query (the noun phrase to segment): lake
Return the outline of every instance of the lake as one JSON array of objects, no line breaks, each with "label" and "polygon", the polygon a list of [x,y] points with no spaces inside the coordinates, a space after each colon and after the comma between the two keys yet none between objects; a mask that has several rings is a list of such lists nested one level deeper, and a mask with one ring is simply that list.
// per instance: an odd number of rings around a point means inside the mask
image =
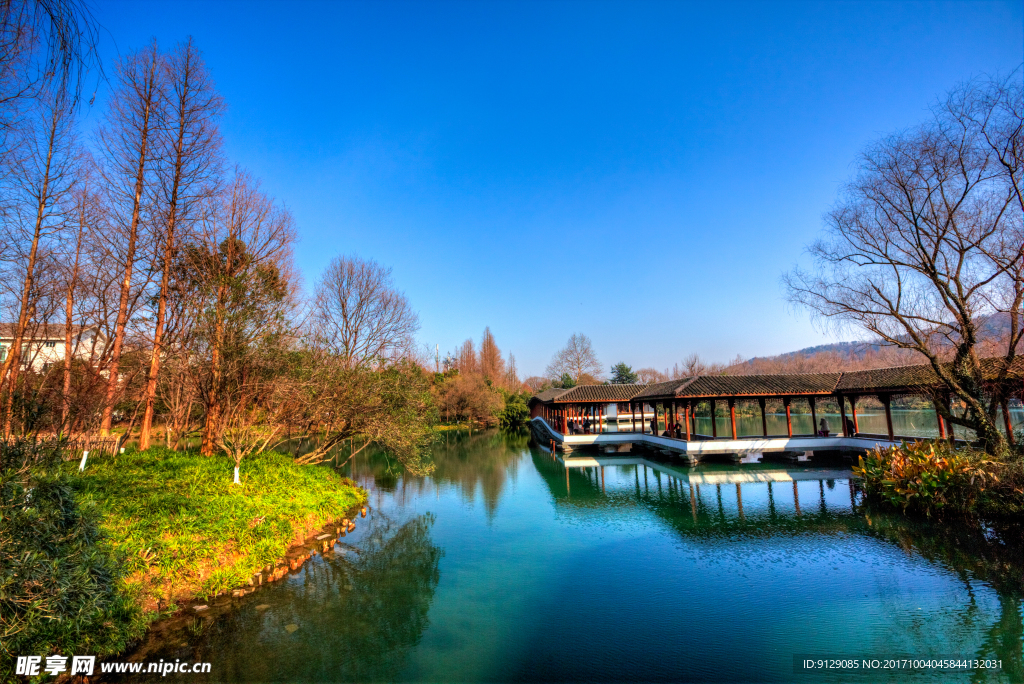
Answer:
[{"label": "lake", "polygon": [[[939,525],[866,509],[840,463],[788,465],[795,477],[822,466],[829,478],[731,484],[736,468],[767,469],[766,465],[666,468],[655,462],[566,471],[548,452],[528,446],[527,436],[492,431],[444,434],[433,450],[437,468],[431,477],[407,477],[381,454],[360,455],[343,470],[371,492],[369,515],[330,551],[315,557],[286,579],[214,608],[202,618],[171,621],[154,630],[134,658],[212,662],[212,675],[169,675],[161,680],[245,682],[423,681],[438,682],[545,681],[815,682],[830,681],[1024,681],[1024,567],[1018,531],[963,525]],[[954,672],[796,673],[793,661],[808,658],[883,658],[897,656],[996,659],[1001,670],[970,668]]]}]

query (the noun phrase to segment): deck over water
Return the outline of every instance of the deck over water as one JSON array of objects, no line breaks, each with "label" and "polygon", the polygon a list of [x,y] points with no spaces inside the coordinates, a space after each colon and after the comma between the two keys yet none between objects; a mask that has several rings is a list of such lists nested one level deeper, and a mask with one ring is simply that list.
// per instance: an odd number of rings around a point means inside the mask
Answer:
[{"label": "deck over water", "polygon": [[636,432],[622,432],[580,435],[564,435],[553,428],[540,417],[532,420],[539,421],[555,441],[565,449],[572,450],[588,447],[616,449],[631,445],[641,445],[646,448],[666,451],[695,458],[713,455],[816,451],[867,451],[875,448],[897,445],[906,438],[899,437],[890,441],[887,436],[864,435],[856,437],[832,436],[828,437],[804,436],[748,436],[735,439],[712,439],[704,437],[690,441]]}]

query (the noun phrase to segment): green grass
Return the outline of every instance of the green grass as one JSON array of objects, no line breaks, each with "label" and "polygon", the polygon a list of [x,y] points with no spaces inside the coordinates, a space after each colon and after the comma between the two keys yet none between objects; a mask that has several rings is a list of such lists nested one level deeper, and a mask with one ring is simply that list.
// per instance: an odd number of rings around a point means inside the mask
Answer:
[{"label": "green grass", "polygon": [[123,561],[129,590],[136,591],[145,610],[155,610],[159,598],[168,603],[215,595],[246,584],[257,571],[282,559],[288,547],[365,501],[365,491],[325,467],[298,466],[289,457],[274,453],[256,455],[243,460],[240,471],[241,485],[231,485],[233,463],[222,457],[207,457],[160,448],[91,459],[82,478],[81,496],[99,507],[107,543]]}]

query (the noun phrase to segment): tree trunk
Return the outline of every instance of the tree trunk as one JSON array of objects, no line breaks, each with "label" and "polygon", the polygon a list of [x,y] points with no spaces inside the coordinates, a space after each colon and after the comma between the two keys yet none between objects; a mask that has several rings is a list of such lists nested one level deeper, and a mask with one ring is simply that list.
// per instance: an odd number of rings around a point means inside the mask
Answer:
[{"label": "tree trunk", "polygon": [[132,216],[130,222],[124,274],[122,281],[114,337],[109,364],[107,368],[108,376],[100,429],[100,436],[109,436],[112,423],[113,407],[119,382],[119,364],[127,323],[128,306],[142,205],[150,132],[150,119],[155,96],[157,57],[157,51],[153,49],[146,86],[143,92],[144,101],[142,127],[139,140],[138,162],[136,168]]}]

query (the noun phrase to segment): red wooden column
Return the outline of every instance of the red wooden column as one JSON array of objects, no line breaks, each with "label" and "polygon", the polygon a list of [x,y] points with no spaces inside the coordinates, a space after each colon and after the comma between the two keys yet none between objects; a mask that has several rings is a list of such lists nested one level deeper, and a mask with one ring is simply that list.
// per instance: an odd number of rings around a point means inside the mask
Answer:
[{"label": "red wooden column", "polygon": [[717,437],[717,431],[716,408],[716,402],[713,398],[709,400],[711,414],[712,430],[712,437],[716,439]]},{"label": "red wooden column", "polygon": [[859,433],[859,425],[857,413],[856,408],[856,401],[858,397],[854,396],[850,396],[851,412],[854,425],[854,432],[855,434]]},{"label": "red wooden column", "polygon": [[644,401],[639,402],[640,406],[640,417],[641,421],[640,425],[641,429],[640,431],[642,435],[646,430],[645,418]]},{"label": "red wooden column", "polygon": [[693,434],[697,434],[696,425],[696,404],[692,400],[688,400],[688,405],[690,412],[690,427],[692,430]]},{"label": "red wooden column", "polygon": [[889,441],[894,441],[894,432],[891,411],[891,395],[886,394],[880,396],[885,408],[888,434]]},{"label": "red wooden column", "polygon": [[636,417],[635,402],[630,401],[630,407],[632,422],[632,432],[636,433]]},{"label": "red wooden column", "polygon": [[845,399],[844,395],[837,395],[840,410],[841,430],[842,435],[847,437],[852,436],[847,434],[846,422]]},{"label": "red wooden column", "polygon": [[783,400],[786,414],[787,426],[787,432],[789,437],[793,436],[792,424],[791,419],[791,398],[785,396]]},{"label": "red wooden column", "polygon": [[567,434],[568,430],[568,425],[567,427],[568,420],[566,411],[564,409],[560,409],[559,412],[561,420],[562,425],[563,435]]},{"label": "red wooden column", "polygon": [[808,401],[811,413],[812,419],[812,433],[817,436],[818,428],[818,424],[816,416],[816,401],[814,396],[808,398]]},{"label": "red wooden column", "polygon": [[735,398],[728,398],[728,404],[730,412],[731,426],[732,438],[733,440],[737,439],[736,417],[735,412]]},{"label": "red wooden column", "polygon": [[945,441],[946,437],[945,420],[939,412],[938,408],[933,399],[933,404],[936,414],[939,432],[939,438]]},{"label": "red wooden column", "polygon": [[691,438],[691,402],[687,400],[685,407],[686,431],[686,438],[688,442]]},{"label": "red wooden column", "polygon": [[764,438],[768,436],[766,417],[766,399],[762,397],[758,399],[762,421],[763,433]]},{"label": "red wooden column", "polygon": [[1004,398],[1002,402],[1002,411],[1004,419],[1008,442],[1009,442],[1011,446],[1015,446],[1015,438],[1012,427],[1012,423],[1008,407],[1008,400]]}]

